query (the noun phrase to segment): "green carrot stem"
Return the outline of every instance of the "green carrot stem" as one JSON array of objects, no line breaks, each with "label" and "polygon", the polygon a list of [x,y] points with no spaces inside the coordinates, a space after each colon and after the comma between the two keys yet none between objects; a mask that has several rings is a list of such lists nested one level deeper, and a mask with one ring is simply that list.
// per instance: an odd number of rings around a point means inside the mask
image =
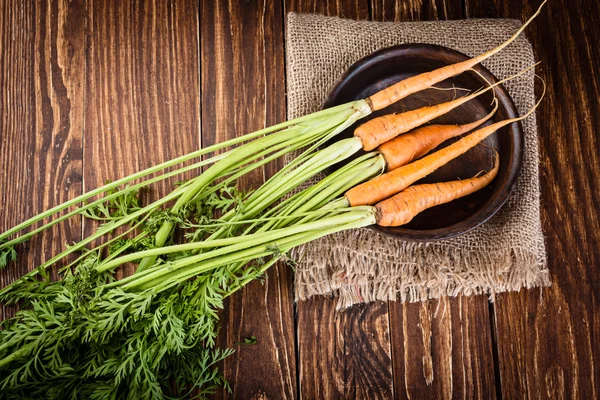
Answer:
[{"label": "green carrot stem", "polygon": [[[169,265],[168,269],[176,269],[209,258],[232,251],[255,246],[267,242],[296,233],[327,226],[332,225],[349,222],[353,217],[353,213],[348,213],[348,215],[324,218],[317,222],[291,227],[269,232],[263,232],[243,237],[233,237],[161,247],[142,251],[126,255],[115,259],[110,262],[99,265],[95,268],[99,272],[104,272],[124,263],[151,256],[155,256],[186,251],[219,247],[219,249],[186,258],[186,259],[173,262]],[[138,278],[144,277],[144,272],[134,275]]]},{"label": "green carrot stem", "polygon": [[0,290],[0,296],[5,295],[10,289],[13,284],[20,282],[38,275],[40,271],[43,271],[56,262],[70,254],[81,249],[86,245],[104,235],[111,232],[119,227],[128,223],[170,201],[178,197],[185,189],[180,187],[170,194],[127,216],[115,223],[112,223],[98,230],[92,235],[70,247],[59,254],[53,257],[40,266],[24,275],[10,285]]},{"label": "green carrot stem", "polygon": [[[345,192],[348,188],[373,177],[380,173],[384,167],[384,160],[379,156],[374,158],[357,164],[351,169],[346,170],[341,174],[335,176],[331,179],[325,179],[300,193],[294,204],[289,206],[288,210],[283,211],[290,214],[301,213],[321,207]],[[281,227],[285,224],[292,222],[287,220],[266,224],[268,229]]]},{"label": "green carrot stem", "polygon": [[[288,180],[283,177],[278,178],[284,182],[279,188],[275,187],[275,191],[270,193],[268,189],[263,190],[261,196],[265,199],[262,203],[255,205],[249,200],[243,213],[237,214],[228,213],[220,219],[223,220],[240,220],[248,222],[248,217],[252,216],[261,211],[273,202],[273,199],[277,199],[295,188],[310,177],[321,171],[328,166],[346,158],[360,149],[360,143],[353,139],[348,139],[319,152],[313,158],[317,160],[317,165],[313,164],[313,159],[309,159],[305,164],[316,167],[314,170],[307,172],[305,168],[301,168],[306,172],[295,179]],[[334,193],[343,192],[349,188],[343,183],[350,179],[351,181],[358,170],[360,175],[366,175],[368,179],[374,175],[373,168],[367,165],[363,165],[359,162],[351,162],[355,169],[349,168],[342,168],[340,173],[334,173],[335,177],[328,179],[337,182],[341,187]],[[274,223],[268,224],[258,231],[263,232],[270,227],[277,225],[278,228],[286,226],[289,221],[300,217],[299,215],[306,211],[310,210],[311,204],[308,199],[300,199],[298,203],[304,203],[309,202],[309,206],[301,210],[294,210],[294,217],[284,217],[285,214],[291,212],[292,208],[286,208],[278,220],[285,219],[284,223],[278,225]],[[223,226],[212,234],[207,240],[213,240],[220,237],[226,233],[227,226]],[[335,196],[326,190],[322,191],[318,190],[325,200],[329,200]],[[242,235],[248,234],[256,225],[254,222]],[[345,175],[351,175],[345,180],[339,178]],[[371,155],[367,157],[364,156],[359,159],[366,159],[374,156]],[[270,195],[267,197],[262,196],[265,193]],[[259,192],[264,188],[262,187],[256,191]],[[374,172],[378,173],[381,167]],[[317,186],[323,186],[318,183]]]},{"label": "green carrot stem", "polygon": [[[299,224],[313,221],[324,214],[327,214],[333,216],[343,213],[349,212],[354,210],[354,208],[350,207],[346,198],[344,197],[332,201],[315,211],[304,213],[297,213],[282,215],[277,217],[267,218],[269,220],[284,220],[284,225],[277,227],[280,229],[288,225],[290,221],[302,216],[311,217],[311,218],[302,219],[295,223]],[[264,225],[255,232],[257,233],[267,231],[272,227]],[[246,263],[243,262],[231,268],[231,272],[235,272]],[[246,231],[243,235],[247,234]]]},{"label": "green carrot stem", "polygon": [[289,210],[297,210],[298,206],[305,203],[307,199],[313,198],[317,194],[322,193],[324,189],[334,184],[349,181],[352,175],[363,169],[370,164],[374,155],[373,153],[368,153],[348,163],[324,178],[314,185],[311,186],[294,195],[291,199],[293,199],[282,212],[289,212]]},{"label": "green carrot stem", "polygon": [[[172,210],[176,211],[194,197],[196,193],[200,190],[207,184],[211,182],[225,170],[246,160],[250,161],[249,157],[259,151],[281,143],[290,138],[295,138],[298,134],[294,132],[286,134],[274,135],[258,139],[253,142],[241,147],[238,147],[227,156],[206,170],[188,189],[177,201]],[[349,117],[346,112],[341,112],[335,115],[329,120],[321,122],[327,129],[338,125]]]},{"label": "green carrot stem", "polygon": [[[240,289],[255,279],[254,277],[248,277],[242,281],[231,288],[223,297],[228,297],[232,295]],[[257,271],[257,275],[260,275],[264,273],[273,265],[278,262],[282,258],[274,258],[270,260],[261,266],[261,268]]]},{"label": "green carrot stem", "polygon": [[[102,243],[91,249],[86,251],[74,261],[64,267],[61,267],[61,271],[69,269],[93,252],[97,251],[109,245],[119,239],[125,236],[139,228],[143,223],[150,215],[149,213],[142,218],[134,225],[131,228],[120,234],[103,243]],[[137,241],[146,236],[147,236],[147,232],[142,232],[134,238],[131,241],[127,246],[122,247],[116,252],[111,254],[102,261],[105,262],[110,259],[116,257],[120,253],[124,251],[128,248],[130,244]]]},{"label": "green carrot stem", "polygon": [[66,214],[61,216],[38,228],[4,243],[0,244],[0,249],[16,244],[24,242],[28,240],[35,235],[73,216],[82,214],[83,212],[96,206],[102,203],[113,199],[125,194],[157,182],[201,167],[205,165],[210,164],[211,160],[205,160],[158,176],[123,189],[117,192],[98,199],[90,203],[76,209]]},{"label": "green carrot stem", "polygon": [[351,139],[343,140],[331,146],[323,151],[319,158],[306,160],[306,167],[294,172],[293,176],[275,181],[272,190],[257,191],[253,193],[255,199],[249,198],[245,208],[245,214],[252,216],[263,210],[269,205],[273,203],[274,199],[278,199],[327,168],[350,157],[361,149],[362,145],[359,140],[352,138]]},{"label": "green carrot stem", "polygon": [[305,156],[311,154],[316,149],[320,147],[337,135],[355,123],[355,122],[371,113],[371,109],[367,102],[363,100],[360,100],[353,103],[353,107],[354,113],[349,116],[346,120],[333,130],[323,137],[301,153],[298,157],[296,157],[289,163],[279,170],[273,177],[287,173],[287,171],[294,168],[303,161]]},{"label": "green carrot stem", "polygon": [[[364,107],[358,107],[352,115],[345,120],[342,124],[337,126],[324,135],[320,140],[316,141],[312,139],[308,142],[313,144],[308,148],[304,149],[302,153],[294,158],[294,160],[283,167],[256,191],[252,193],[252,196],[262,195],[274,199],[283,196],[283,194],[278,195],[274,195],[268,190],[274,190],[270,187],[280,185],[284,182],[288,182],[287,175],[293,173],[298,175],[301,170],[306,168],[306,165],[310,165],[314,160],[310,159],[313,155],[314,150],[320,147],[326,142],[361,118],[366,115]],[[346,156],[340,155],[338,159],[331,163],[332,164],[339,162],[358,151],[359,141],[355,139],[347,139],[353,141],[355,145],[349,145],[350,142],[341,145],[347,153]],[[230,212],[220,218],[227,219],[236,213]],[[248,208],[254,200],[252,197],[247,200]],[[270,205],[274,201],[270,201],[262,205],[261,209],[264,209],[266,205]],[[305,174],[303,177],[299,177],[299,180],[308,179],[309,175]],[[211,188],[204,193],[208,194],[216,189]],[[356,147],[355,151],[351,151],[350,147]],[[330,164],[320,168],[322,169],[327,168]],[[253,212],[255,215],[260,209]],[[320,151],[333,151],[325,149]],[[313,165],[312,169],[317,169]]]},{"label": "green carrot stem", "polygon": [[[276,176],[277,179],[271,178],[257,190],[251,194],[245,202],[243,212],[239,213],[229,212],[220,218],[225,221],[240,220],[246,221],[261,212],[277,200],[328,167],[346,159],[361,149],[362,145],[358,139],[350,138],[338,142],[316,153],[295,169],[291,171],[286,175]],[[209,240],[221,236],[226,230],[226,226],[223,226],[210,236]]]},{"label": "green carrot stem", "polygon": [[[376,175],[381,173],[385,165],[381,156],[376,153],[369,153],[354,160],[311,187],[297,194],[298,200],[276,217],[257,219],[264,221],[280,221],[279,224],[266,224],[259,228],[256,233],[267,231],[277,225],[276,228],[282,228],[288,225],[291,221],[296,220],[301,217],[297,224],[312,221],[317,218],[322,217],[324,213],[334,214],[351,210],[345,197],[332,201],[332,198],[337,197],[340,193],[344,193],[348,188],[371,178]],[[317,194],[326,193],[322,200],[328,202],[316,212],[299,213],[297,206],[305,205],[307,201],[315,197],[315,193]],[[231,269],[235,271],[242,267],[246,263],[242,261]],[[245,231],[241,236],[249,234],[256,225],[255,223]],[[332,187],[331,183],[337,184]]]},{"label": "green carrot stem", "polygon": [[[274,227],[279,228],[285,227],[293,220],[306,216],[304,211],[313,210],[312,204],[299,210],[300,207],[320,195],[322,197],[318,199],[319,203],[328,202],[347,190],[349,185],[359,183],[380,173],[383,166],[383,161],[376,161],[374,169],[373,158],[377,157],[376,153],[368,153],[351,161],[315,184],[304,190],[286,199],[265,213],[264,216],[254,221],[247,221],[252,223],[241,235],[246,235],[255,230],[261,222],[268,222],[261,227],[255,232],[263,232]],[[221,229],[211,236],[210,239],[218,238],[225,231]],[[361,175],[358,179],[356,177],[357,173]],[[278,216],[275,218],[268,218],[274,215]],[[222,216],[221,220],[225,220]]]},{"label": "green carrot stem", "polygon": [[[178,199],[172,209],[173,212],[177,212],[180,208],[194,198],[198,192],[229,169],[243,161],[249,162],[252,155],[261,150],[268,148],[284,141],[287,137],[284,133],[280,136],[270,136],[258,139],[251,143],[236,149],[225,158],[214,164],[194,181],[187,189],[185,193]],[[323,132],[328,133],[327,137],[338,133],[354,118],[358,119],[358,112],[353,108],[347,110],[341,111],[330,118],[318,124],[318,128],[311,129],[306,134],[309,136],[318,138]],[[155,246],[159,247],[163,246],[171,235],[174,227],[173,222],[165,222],[158,231],[155,237]],[[142,271],[154,264],[156,257],[149,257],[142,260],[138,268],[138,272]],[[298,136],[295,132],[291,136]],[[295,150],[291,146],[290,151]]]},{"label": "green carrot stem", "polygon": [[[171,271],[166,275],[149,282],[144,283],[139,286],[124,286],[124,289],[130,290],[134,287],[137,290],[146,290],[152,288],[158,292],[168,289],[189,279],[201,273],[205,272],[237,262],[248,262],[254,259],[271,255],[273,254],[273,249],[268,246],[259,246],[224,255],[208,261],[204,263],[199,263],[191,266],[180,271]],[[273,247],[277,248],[279,253],[284,253],[297,246],[336,232],[367,226],[373,224],[375,220],[374,211],[370,210],[367,211],[361,210],[362,218],[345,224],[337,225],[324,229],[314,229],[310,231],[300,233],[278,240],[273,243]]]},{"label": "green carrot stem", "polygon": [[[353,109],[361,107],[360,103],[365,101],[348,103],[327,109],[292,120],[288,121],[236,138],[207,147],[170,160],[122,178],[92,190],[45,211],[19,224],[0,234],[0,240],[5,240],[10,236],[37,222],[53,215],[65,209],[85,201],[97,195],[115,188],[127,183],[170,167],[213,152],[251,140],[261,136],[273,133],[295,125],[300,125],[308,121],[316,120],[347,109]],[[214,156],[210,160],[211,163],[225,157],[227,153]],[[206,160],[201,163],[206,164],[209,160]]]},{"label": "green carrot stem", "polygon": [[[243,167],[241,167],[232,172],[232,174],[218,183],[213,185],[197,194],[190,202],[195,202],[207,197],[214,193],[218,192],[222,188],[229,186],[232,183],[237,181],[237,179],[253,170],[257,169],[278,158],[290,152],[289,149],[285,148],[271,155],[272,149],[266,149],[261,153],[256,156],[259,160]],[[293,145],[299,147],[303,147],[309,144],[312,141],[309,139],[304,139],[291,143]]]},{"label": "green carrot stem", "polygon": [[[136,287],[144,283],[161,277],[166,274],[171,273],[202,261],[217,257],[240,250],[251,248],[275,241],[295,234],[312,230],[319,231],[331,226],[362,220],[370,216],[374,224],[374,211],[369,207],[367,208],[359,208],[343,215],[328,218],[324,218],[318,221],[306,224],[294,226],[287,228],[240,237],[221,239],[217,241],[223,247],[183,259],[172,262],[168,266],[151,271],[132,275],[136,279],[128,280],[124,288]],[[205,242],[201,242],[192,244],[199,248],[206,246]],[[151,250],[164,251],[164,248]],[[104,265],[101,270],[106,270]],[[224,245],[227,243],[232,243],[229,245]]]},{"label": "green carrot stem", "polygon": [[[235,220],[227,221],[222,221],[221,219],[211,220],[215,222],[204,224],[192,224],[186,225],[186,228],[209,228],[213,227],[237,225],[242,225],[250,223],[257,223],[269,221],[275,221],[282,220],[293,217],[306,217],[317,216],[332,212],[330,210],[322,209],[318,209],[318,210],[301,213],[295,213],[292,215],[282,215],[270,217],[260,217],[252,219]],[[351,211],[353,207],[348,207],[339,209],[339,211]],[[343,198],[338,200],[344,201]]]},{"label": "green carrot stem", "polygon": [[[283,132],[278,136],[273,135],[258,139],[253,142],[235,149],[225,158],[214,164],[195,179],[193,181],[178,198],[172,208],[172,212],[177,212],[181,207],[189,202],[200,190],[225,173],[232,167],[249,158],[254,154],[268,148],[286,143],[286,140],[293,140],[297,138],[296,132]],[[166,221],[161,226],[155,236],[155,246],[160,247],[164,245],[170,237],[174,226],[172,222]],[[155,263],[157,257],[149,257],[142,260],[136,272],[141,272]],[[256,168],[256,165],[250,165],[249,170]]]}]

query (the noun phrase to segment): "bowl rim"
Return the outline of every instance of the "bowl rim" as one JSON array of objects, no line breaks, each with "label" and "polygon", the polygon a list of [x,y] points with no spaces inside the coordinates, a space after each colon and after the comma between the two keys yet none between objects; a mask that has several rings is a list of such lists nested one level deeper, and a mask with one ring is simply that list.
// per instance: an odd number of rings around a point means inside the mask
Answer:
[{"label": "bowl rim", "polygon": [[[413,229],[398,227],[391,229],[374,225],[368,227],[391,238],[414,242],[432,242],[452,238],[468,232],[478,227],[486,222],[500,210],[512,193],[521,170],[523,161],[524,138],[521,121],[506,126],[511,131],[506,133],[511,135],[512,153],[509,160],[508,177],[504,185],[494,191],[494,196],[471,215],[465,219],[448,226],[434,229]],[[458,62],[472,58],[462,53],[444,46],[421,43],[408,43],[382,48],[362,58],[350,66],[331,89],[323,104],[322,109],[330,107],[341,103],[335,101],[347,82],[367,69],[384,60],[388,62],[390,58],[399,58],[419,52],[429,55],[433,53],[437,56],[429,59],[450,63]],[[500,104],[504,109],[508,118],[514,118],[520,116],[512,98],[504,86],[500,84],[494,90]],[[492,83],[499,81],[487,68],[478,63],[473,69]]]}]

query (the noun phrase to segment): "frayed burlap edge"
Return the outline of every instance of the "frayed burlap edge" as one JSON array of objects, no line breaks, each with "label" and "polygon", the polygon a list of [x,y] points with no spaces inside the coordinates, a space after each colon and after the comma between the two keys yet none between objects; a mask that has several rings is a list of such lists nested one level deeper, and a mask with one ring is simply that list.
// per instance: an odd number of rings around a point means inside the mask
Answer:
[{"label": "frayed burlap edge", "polygon": [[[293,250],[291,256],[302,267],[295,270],[295,284],[296,300],[305,300],[315,295],[332,294],[338,297],[337,308],[346,308],[355,304],[376,301],[388,301],[415,302],[438,298],[442,296],[472,295],[487,294],[492,301],[495,294],[519,289],[550,285],[550,277],[545,265],[547,260],[539,257],[540,253],[521,248],[511,248],[509,252],[492,248],[472,251],[449,246],[440,248],[428,243],[403,243],[397,259],[382,259],[381,255],[373,252],[378,242],[372,231],[362,229],[329,236],[324,243],[315,242]],[[362,248],[352,248],[348,246],[348,235],[364,235],[372,240],[362,241]],[[523,268],[516,272],[513,265],[518,265]]]}]

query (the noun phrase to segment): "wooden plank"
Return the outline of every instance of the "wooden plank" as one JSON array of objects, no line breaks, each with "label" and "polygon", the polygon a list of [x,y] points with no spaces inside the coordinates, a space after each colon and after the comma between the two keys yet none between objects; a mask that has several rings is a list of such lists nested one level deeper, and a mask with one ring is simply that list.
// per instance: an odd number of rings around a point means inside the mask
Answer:
[{"label": "wooden plank", "polygon": [[355,306],[346,310],[336,311],[334,299],[321,296],[297,303],[298,317],[298,324],[300,391],[301,398],[311,399],[315,398],[330,399],[352,398],[359,399],[386,399],[393,398],[388,309],[387,303],[380,302]]},{"label": "wooden plank", "polygon": [[[598,193],[600,165],[598,133],[600,126],[600,103],[598,99],[600,50],[597,45],[600,39],[600,6],[595,0],[550,1],[543,12],[526,32],[538,59],[542,62],[539,72],[547,84],[546,96],[538,111],[542,200],[542,221],[546,239],[549,267],[552,278],[552,288],[499,295],[495,304],[495,313],[502,394],[504,398],[598,398],[600,394],[600,311],[598,307],[600,303],[600,226]],[[483,2],[467,1],[467,10],[470,17],[497,17],[525,19],[533,13],[539,2],[487,1]]]},{"label": "wooden plank", "polygon": [[336,0],[332,1],[312,0],[284,0],[286,12],[307,13],[316,13],[331,16],[335,16],[352,19],[361,20],[369,19],[369,4],[368,0]]},{"label": "wooden plank", "polygon": [[[199,105],[198,11],[196,2],[190,1],[145,2],[133,1],[111,2],[88,2],[87,46],[86,61],[87,71],[85,109],[84,177],[85,189],[89,190],[101,185],[107,180],[114,180],[196,149],[200,147]],[[145,199],[155,199],[171,191],[175,179],[155,185]],[[86,221],[86,233],[91,233],[93,225]],[[126,274],[133,273],[133,265],[125,269]]]},{"label": "wooden plank", "polygon": [[[394,374],[394,390],[397,398],[493,398],[496,392],[494,374],[494,363],[487,297],[483,296],[475,297],[443,298],[439,300],[420,303],[404,304],[389,302],[389,308]],[[397,1],[393,2],[372,0],[371,5],[374,20],[400,22],[426,20],[458,19],[462,17],[462,7],[459,1]]]},{"label": "wooden plank", "polygon": [[[393,398],[392,375],[388,307],[387,303],[376,303],[354,307],[344,311],[336,311],[336,299],[325,297],[319,297],[297,303],[297,326],[300,397],[308,399],[317,398]],[[312,12],[355,19],[369,19],[369,5],[367,1],[327,2],[288,0],[286,4],[286,11],[297,12]]]},{"label": "wooden plank", "polygon": [[[0,231],[4,231],[20,222],[81,193],[82,169],[82,135],[83,125],[82,108],[84,69],[84,33],[85,21],[81,17],[82,1],[38,1],[34,2],[1,2],[0,9],[0,215]],[[18,262],[10,265],[0,273],[0,286],[7,284],[63,249],[65,243],[79,240],[81,235],[81,220],[74,219],[39,235],[17,249],[21,255]],[[1,306],[0,319],[10,316],[12,311]]]},{"label": "wooden plank", "polygon": [[390,313],[394,370],[394,387],[397,398],[409,399],[414,398],[474,398],[489,399],[495,397],[494,368],[492,353],[491,331],[487,306],[487,298],[483,296],[462,297],[454,298],[445,297],[439,300],[419,303],[401,303],[390,302]]},{"label": "wooden plank", "polygon": [[[280,2],[217,2],[201,0],[202,138],[204,146],[272,125],[285,119],[282,11]],[[258,342],[251,346],[238,346],[235,354],[224,362],[224,373],[233,388],[233,398],[294,398],[296,391],[296,372],[293,328],[292,273],[288,266],[280,265],[269,270],[267,282],[263,285],[255,281],[229,299],[221,315],[222,323],[220,342],[222,346],[232,346],[248,337],[255,336]],[[247,175],[239,182],[242,188],[256,187],[275,171],[278,166],[270,166]],[[221,392],[216,397],[230,397],[227,393]]]},{"label": "wooden plank", "polygon": [[395,0],[391,1],[381,0],[371,0],[372,19],[378,21],[386,21],[397,22],[408,21],[431,20],[438,20],[459,19],[463,18],[463,12],[460,0],[430,0],[426,1],[418,0]]}]

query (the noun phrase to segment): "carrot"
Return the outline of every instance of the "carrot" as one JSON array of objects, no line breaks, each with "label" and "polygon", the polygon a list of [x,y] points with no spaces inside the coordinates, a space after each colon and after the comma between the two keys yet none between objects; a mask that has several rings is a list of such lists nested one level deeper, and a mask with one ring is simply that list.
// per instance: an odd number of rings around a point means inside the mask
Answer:
[{"label": "carrot", "polygon": [[368,121],[357,128],[353,134],[360,139],[364,150],[369,151],[403,133],[420,126],[444,114],[507,81],[515,78],[525,73],[536,66],[537,63],[512,76],[503,79],[483,89],[466,96],[451,101],[404,112],[397,114],[390,114],[381,116]]},{"label": "carrot", "polygon": [[497,152],[495,152],[494,165],[492,169],[487,173],[481,176],[476,176],[468,179],[429,184],[423,184],[411,186],[405,189],[399,193],[385,200],[380,202],[375,206],[376,210],[376,221],[379,226],[398,226],[403,225],[409,222],[418,214],[424,210],[442,204],[447,203],[458,198],[471,194],[485,187],[496,177],[499,167],[499,157]]},{"label": "carrot", "polygon": [[523,116],[500,121],[482,128],[466,136],[446,147],[409,164],[403,166],[354,187],[346,192],[345,196],[350,205],[354,206],[374,204],[399,192],[418,180],[428,175],[455,158],[463,154],[502,127],[521,120],[532,114],[544,97],[546,87],[536,105]]},{"label": "carrot", "polygon": [[481,141],[495,132],[504,126],[523,118],[519,117],[498,122],[480,129],[450,145],[438,151],[418,160],[370,180],[349,190],[345,195],[349,202],[353,206],[374,204],[399,192],[418,180],[428,175],[455,158],[469,150]]},{"label": "carrot", "polygon": [[430,125],[413,130],[379,146],[376,150],[382,153],[386,162],[386,167],[388,171],[395,169],[425,155],[442,143],[449,139],[466,133],[478,127],[490,119],[494,114],[498,107],[498,101],[494,99],[496,104],[493,110],[489,114],[482,118],[471,123],[459,125]]},{"label": "carrot", "polygon": [[408,96],[409,95],[428,88],[444,80],[462,73],[470,69],[477,64],[483,61],[502,50],[515,40],[530,23],[541,11],[547,0],[544,0],[538,9],[509,39],[498,46],[488,51],[470,59],[443,67],[432,71],[420,74],[403,80],[395,84],[372,95],[366,99],[373,112],[382,109]]}]

